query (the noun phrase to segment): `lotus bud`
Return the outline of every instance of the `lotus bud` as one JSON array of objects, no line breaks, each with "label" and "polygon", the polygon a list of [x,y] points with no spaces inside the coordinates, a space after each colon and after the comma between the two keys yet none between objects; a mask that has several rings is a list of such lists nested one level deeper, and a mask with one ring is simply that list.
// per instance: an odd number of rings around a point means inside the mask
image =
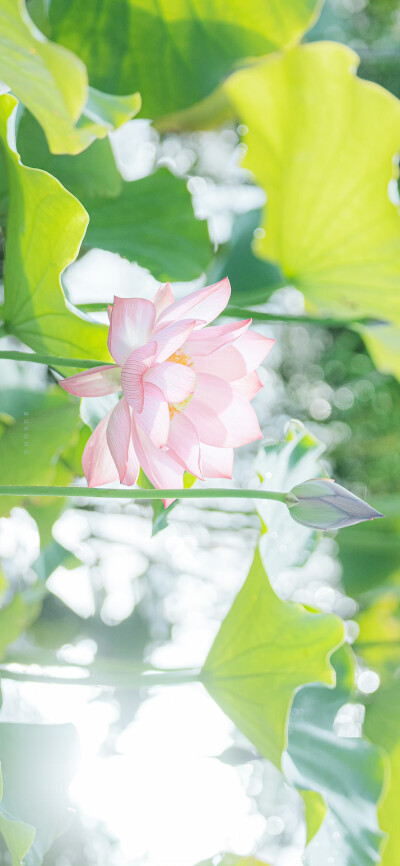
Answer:
[{"label": "lotus bud", "polygon": [[329,530],[338,529],[368,520],[384,516],[355,495],[330,479],[313,479],[295,486],[286,498],[286,503],[294,520],[303,525],[323,530]]}]

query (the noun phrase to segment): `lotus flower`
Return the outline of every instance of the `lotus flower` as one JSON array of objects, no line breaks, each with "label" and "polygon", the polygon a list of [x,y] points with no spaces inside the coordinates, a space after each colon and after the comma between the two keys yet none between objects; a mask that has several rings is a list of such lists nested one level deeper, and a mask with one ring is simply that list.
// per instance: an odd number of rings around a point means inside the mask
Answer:
[{"label": "lotus flower", "polygon": [[262,386],[256,371],[275,341],[249,330],[251,319],[235,323],[206,327],[225,308],[230,296],[229,280],[225,279],[176,301],[168,283],[159,289],[153,302],[144,299],[115,297],[113,306],[109,306],[108,348],[117,365],[96,367],[63,380],[59,383],[68,392],[82,398],[122,392],[121,399],[97,426],[87,443],[83,455],[83,468],[89,487],[119,481],[125,485],[132,485],[137,481],[140,465],[155,488],[182,488],[185,470],[202,480],[209,478],[232,478],[233,449],[261,438],[259,423],[250,402]]}]

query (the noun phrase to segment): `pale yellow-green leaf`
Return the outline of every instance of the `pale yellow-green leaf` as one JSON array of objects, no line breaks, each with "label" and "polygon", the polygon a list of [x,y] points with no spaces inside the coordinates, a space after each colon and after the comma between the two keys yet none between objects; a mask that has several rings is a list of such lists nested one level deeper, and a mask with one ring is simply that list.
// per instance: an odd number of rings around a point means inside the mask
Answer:
[{"label": "pale yellow-green leaf", "polygon": [[371,316],[400,322],[400,218],[397,207],[389,198],[388,185],[398,176],[394,158],[400,147],[400,103],[396,98],[375,84],[360,80],[355,73],[359,58],[350,48],[334,43],[316,43],[297,47],[283,55],[275,55],[230,77],[224,85],[241,121],[250,128],[245,140],[248,149],[244,163],[267,193],[267,204],[264,216],[265,237],[254,241],[255,253],[279,264],[289,282],[304,292],[310,312],[349,318]]},{"label": "pale yellow-green leaf", "polygon": [[0,0],[0,79],[6,83],[17,97],[35,116],[45,131],[51,152],[76,154],[85,149],[95,138],[103,138],[107,133],[135,115],[141,106],[140,96],[136,93],[124,96],[117,96],[101,93],[88,87],[88,77],[85,65],[80,58],[67,49],[48,40],[36,27],[29,16],[24,0]]},{"label": "pale yellow-green leaf", "polygon": [[383,372],[394,376],[400,380],[400,328],[397,324],[362,325],[357,328],[361,335],[368,351],[376,367]]},{"label": "pale yellow-green leaf", "polygon": [[276,596],[270,584],[257,548],[252,566],[245,583],[222,624],[204,665],[201,678],[208,691],[226,713],[263,755],[279,767],[282,752],[286,745],[288,715],[295,691],[300,685],[316,681],[333,684],[334,674],[328,658],[343,640],[343,626],[338,618],[330,614],[316,614],[306,611],[301,605],[284,602]]},{"label": "pale yellow-green leaf", "polygon": [[16,105],[15,98],[7,94],[0,97],[0,146],[4,147],[8,172],[9,193],[10,197],[5,258],[5,294],[4,317],[8,331],[37,352],[66,357],[78,357],[110,360],[106,344],[106,328],[74,314],[67,308],[60,281],[60,274],[77,255],[86,229],[88,218],[84,208],[57,180],[45,172],[21,165],[18,155],[12,148],[10,141],[12,132],[13,112]]}]

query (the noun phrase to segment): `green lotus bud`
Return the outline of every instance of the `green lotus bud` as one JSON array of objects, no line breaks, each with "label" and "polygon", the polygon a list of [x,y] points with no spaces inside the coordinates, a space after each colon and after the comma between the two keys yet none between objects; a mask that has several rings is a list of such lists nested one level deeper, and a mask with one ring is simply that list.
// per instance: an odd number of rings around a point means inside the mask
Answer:
[{"label": "green lotus bud", "polygon": [[305,482],[294,487],[291,492],[287,494],[286,503],[294,520],[306,526],[324,530],[338,529],[364,521],[384,516],[352,493],[330,479],[313,479]]}]

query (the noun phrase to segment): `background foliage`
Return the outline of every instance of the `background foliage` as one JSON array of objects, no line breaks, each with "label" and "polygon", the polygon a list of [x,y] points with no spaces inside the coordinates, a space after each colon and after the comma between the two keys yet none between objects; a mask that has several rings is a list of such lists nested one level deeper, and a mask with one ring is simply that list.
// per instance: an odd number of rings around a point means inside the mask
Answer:
[{"label": "background foliage", "polygon": [[[96,503],[83,497],[74,506],[54,497],[0,497],[0,659],[3,701],[0,713],[0,859],[11,866],[69,866],[96,863],[194,864],[196,859],[225,866],[329,866],[397,866],[400,841],[397,815],[400,793],[399,607],[400,603],[399,389],[400,365],[400,230],[397,157],[400,147],[399,9],[395,0],[251,0],[246,4],[221,0],[86,0],[0,0],[0,237],[4,297],[0,312],[1,353],[18,350],[57,357],[51,366],[5,360],[0,396],[1,484],[64,485],[81,479],[81,455],[93,424],[107,410],[104,398],[80,404],[55,385],[65,358],[108,360],[105,307],[115,294],[152,296],[159,281],[172,280],[177,294],[228,275],[232,282],[231,318],[253,316],[255,328],[278,340],[263,372],[265,387],[255,402],[266,440],[237,456],[235,484],[283,491],[310,477],[330,475],[383,510],[387,519],[326,536],[293,523],[280,503],[177,505],[165,512],[146,504]],[[204,746],[208,770],[198,802],[186,776],[173,788],[175,768],[190,762],[183,739],[192,706],[193,742],[201,741],[211,712],[213,731],[226,724],[216,746]],[[224,780],[223,794],[241,788],[240,814],[217,815],[222,827],[212,828],[213,766]],[[158,703],[156,731],[147,724],[148,766],[140,777],[140,727]],[[173,843],[168,848],[164,814],[170,800]],[[108,801],[106,788],[116,762],[122,769]],[[167,792],[163,794],[162,766],[171,751]],[[90,782],[85,801],[70,784]],[[244,815],[252,832],[234,835]],[[172,700],[172,727],[167,726],[168,701]],[[90,721],[86,738],[81,706]]]}]

